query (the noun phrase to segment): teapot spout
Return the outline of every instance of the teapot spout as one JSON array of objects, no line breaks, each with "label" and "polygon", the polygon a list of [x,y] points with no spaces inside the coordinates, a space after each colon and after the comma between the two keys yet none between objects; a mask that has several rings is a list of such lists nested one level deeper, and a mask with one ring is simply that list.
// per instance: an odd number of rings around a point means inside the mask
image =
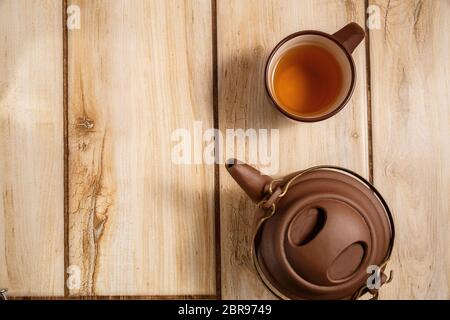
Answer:
[{"label": "teapot spout", "polygon": [[273,180],[270,176],[264,175],[259,171],[251,166],[240,161],[235,159],[230,159],[226,161],[226,168],[230,174],[233,178],[238,184],[254,202],[259,202],[264,198],[266,186]]}]

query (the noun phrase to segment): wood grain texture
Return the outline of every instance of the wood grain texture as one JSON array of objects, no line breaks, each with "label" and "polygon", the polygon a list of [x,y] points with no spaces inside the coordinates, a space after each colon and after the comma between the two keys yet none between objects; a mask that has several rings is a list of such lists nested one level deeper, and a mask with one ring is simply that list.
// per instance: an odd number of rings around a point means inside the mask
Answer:
[{"label": "wood grain texture", "polygon": [[62,47],[61,1],[0,0],[0,196],[0,287],[9,289],[9,295],[38,295],[43,296],[60,295],[64,293],[64,285],[63,166]]},{"label": "wood grain texture", "polygon": [[450,165],[450,113],[449,109],[450,93],[450,40],[447,32],[450,28],[450,1],[445,0],[429,1],[393,1],[373,1],[372,3],[380,6],[384,22],[381,30],[372,30],[370,34],[371,48],[374,173],[374,183],[382,191],[391,207],[396,225],[397,238],[390,267],[395,271],[395,280],[383,289],[381,297],[388,299],[450,299]]},{"label": "wood grain texture", "polygon": [[[218,1],[219,116],[220,128],[223,132],[228,128],[255,128],[280,129],[279,163],[279,174],[282,175],[318,164],[340,165],[369,177],[366,93],[366,68],[364,43],[359,46],[354,54],[357,71],[357,85],[350,103],[337,115],[325,121],[317,123],[295,123],[288,120],[271,106],[265,94],[263,82],[265,61],[273,47],[284,37],[299,30],[312,29],[333,33],[352,20],[364,26],[364,1],[327,1],[305,0],[272,1],[268,0],[242,1]],[[264,287],[254,271],[250,255],[250,248],[252,231],[250,227],[255,207],[222,167],[220,175],[221,187],[222,298],[255,299],[274,298]]]},{"label": "wood grain texture", "polygon": [[204,129],[212,127],[213,117],[212,99],[211,9],[209,0],[177,1],[88,1],[74,0],[69,3],[81,6],[81,29],[69,31],[69,264],[81,267],[81,287],[70,291],[70,295],[160,295],[213,294],[215,289],[214,256],[214,195],[213,166],[201,165],[174,165],[171,160],[171,134],[177,127],[192,130],[194,120],[202,121]]}]

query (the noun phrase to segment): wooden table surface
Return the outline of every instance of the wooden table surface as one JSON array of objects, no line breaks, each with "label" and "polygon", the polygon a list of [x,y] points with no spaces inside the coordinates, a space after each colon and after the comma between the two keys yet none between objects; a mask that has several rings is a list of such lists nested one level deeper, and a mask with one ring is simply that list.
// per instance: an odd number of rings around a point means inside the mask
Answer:
[{"label": "wooden table surface", "polygon": [[[10,297],[57,297],[80,296],[158,298],[178,297],[260,299],[273,297],[257,278],[250,259],[251,223],[254,206],[220,164],[177,165],[171,161],[172,133],[177,128],[193,129],[196,121],[202,121],[203,129],[263,128],[280,130],[280,176],[321,163],[349,168],[369,179],[381,191],[392,209],[396,227],[396,243],[388,268],[395,271],[395,280],[381,290],[381,299],[450,299],[450,89],[450,0],[67,0],[0,0],[0,287],[8,287]],[[355,92],[346,109],[326,121],[310,124],[289,122],[268,103],[262,83],[265,60],[276,43],[288,34],[308,28],[333,33],[352,20],[367,28],[366,41],[355,50],[354,57],[358,76]],[[80,8],[81,28],[66,30],[66,5],[76,5]],[[380,16],[380,28],[368,28],[366,12]]]}]

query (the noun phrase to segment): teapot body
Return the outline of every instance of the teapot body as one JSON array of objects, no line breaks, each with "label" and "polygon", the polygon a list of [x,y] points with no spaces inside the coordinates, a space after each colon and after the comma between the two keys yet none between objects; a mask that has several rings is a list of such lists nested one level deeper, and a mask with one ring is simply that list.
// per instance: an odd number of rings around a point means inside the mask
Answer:
[{"label": "teapot body", "polygon": [[[268,179],[264,175],[258,190],[260,191],[259,207],[255,215],[252,255],[259,275],[268,288],[278,296],[285,299],[347,299],[356,298],[364,291],[377,292],[381,283],[388,281],[383,272],[392,250],[394,234],[393,222],[389,209],[379,193],[365,179],[350,171],[342,168],[326,166],[320,166],[297,172],[278,180]],[[377,273],[379,280],[374,287],[367,287],[368,269],[371,265]]]}]

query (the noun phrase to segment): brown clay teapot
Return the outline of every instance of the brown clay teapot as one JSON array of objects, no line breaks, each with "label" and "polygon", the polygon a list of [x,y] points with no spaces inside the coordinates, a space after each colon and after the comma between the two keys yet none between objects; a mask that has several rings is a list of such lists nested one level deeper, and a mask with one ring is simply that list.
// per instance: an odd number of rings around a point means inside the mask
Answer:
[{"label": "brown clay teapot", "polygon": [[253,201],[258,203],[258,209],[255,216],[252,256],[259,275],[267,287],[277,296],[284,299],[355,299],[369,291],[377,299],[379,287],[367,287],[367,280],[370,275],[367,268],[372,265],[377,267],[378,284],[382,285],[390,281],[383,272],[391,253],[394,239],[394,227],[389,208],[377,190],[367,181],[355,173],[343,168],[328,166],[320,166],[297,172],[280,179],[275,180],[252,167],[236,160],[228,160],[226,167],[231,175]]}]

